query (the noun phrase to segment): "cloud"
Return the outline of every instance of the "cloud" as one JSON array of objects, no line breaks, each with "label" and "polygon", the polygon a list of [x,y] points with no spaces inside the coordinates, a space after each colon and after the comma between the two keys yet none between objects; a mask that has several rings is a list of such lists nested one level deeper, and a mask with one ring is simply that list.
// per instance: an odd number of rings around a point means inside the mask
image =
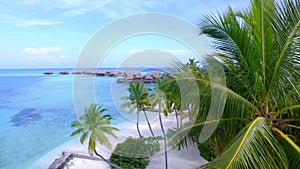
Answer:
[{"label": "cloud", "polygon": [[64,23],[59,21],[42,20],[26,20],[19,24],[21,26],[46,26],[59,24]]},{"label": "cloud", "polygon": [[191,21],[194,21],[203,14],[214,9],[226,8],[230,4],[236,7],[245,5],[238,0],[225,0],[221,2],[221,0],[212,0],[208,2],[196,0],[190,0],[185,2],[173,0],[163,0],[165,1],[157,0],[55,0],[51,1],[25,0],[17,1],[8,1],[0,2],[0,6],[2,10],[0,16],[0,22],[12,24],[20,26],[31,26],[42,25],[47,26],[61,23],[67,18],[71,18],[93,12],[100,13],[105,17],[111,19],[115,19],[120,17],[143,12],[163,12],[182,17]]},{"label": "cloud", "polygon": [[62,12],[59,16],[62,17],[73,17],[86,14],[86,13],[99,9],[104,8],[105,5],[110,3],[113,0],[97,0],[91,1],[77,0],[73,2],[74,1],[66,0],[60,0],[58,4],[61,4],[60,7],[66,9],[66,10]]},{"label": "cloud", "polygon": [[24,53],[26,53],[36,55],[46,54],[56,52],[61,51],[61,48],[57,46],[55,47],[49,47],[33,48],[26,48],[21,51]]},{"label": "cloud", "polygon": [[0,19],[3,23],[16,25],[17,26],[47,26],[59,24],[64,23],[60,21],[47,20],[45,19],[28,19],[23,16],[21,17],[19,17],[14,14],[0,14]]}]

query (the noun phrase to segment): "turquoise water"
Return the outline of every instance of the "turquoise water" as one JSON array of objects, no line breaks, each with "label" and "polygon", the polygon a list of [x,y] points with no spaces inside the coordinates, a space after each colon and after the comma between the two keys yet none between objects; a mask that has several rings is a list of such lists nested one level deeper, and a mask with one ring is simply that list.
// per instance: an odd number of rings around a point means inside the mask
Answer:
[{"label": "turquoise water", "polygon": [[[28,168],[37,160],[42,156],[46,154],[58,146],[73,139],[69,136],[73,130],[70,126],[71,122],[77,119],[77,115],[74,108],[72,86],[73,75],[59,75],[55,69],[53,75],[42,75],[47,70],[37,69],[32,70],[28,69],[26,70],[0,70],[0,161],[0,169],[24,169]],[[84,87],[84,82],[91,78],[95,78],[95,90],[97,102],[103,104],[106,109],[117,118],[112,124],[120,124],[126,120],[118,112],[113,101],[111,91],[111,87],[114,78],[110,77],[98,77],[83,75],[74,75],[80,77],[80,86],[82,81],[83,87],[79,90],[91,90]],[[85,103],[85,96],[81,96],[82,104],[89,106],[89,103]],[[126,94],[124,83],[119,89]]]}]

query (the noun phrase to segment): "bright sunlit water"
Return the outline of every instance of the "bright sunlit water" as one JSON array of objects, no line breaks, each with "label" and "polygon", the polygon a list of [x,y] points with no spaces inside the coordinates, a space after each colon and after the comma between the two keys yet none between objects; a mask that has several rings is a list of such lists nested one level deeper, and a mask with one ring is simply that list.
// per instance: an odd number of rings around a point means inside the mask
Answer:
[{"label": "bright sunlit water", "polygon": [[[71,140],[70,134],[74,129],[70,128],[70,123],[77,119],[73,103],[72,86],[73,75],[58,75],[59,70],[54,70],[54,75],[42,75],[47,70],[37,69],[13,70],[0,70],[0,160],[0,169],[24,169],[28,168],[41,157],[57,147]],[[112,77],[99,77],[84,75],[76,75],[81,77],[83,84],[87,78],[95,78],[96,99],[99,104],[104,104],[104,108],[108,109],[109,113],[118,118],[112,124],[119,124],[126,121],[118,112],[114,105],[111,92]],[[88,106],[90,104],[84,102],[85,98],[82,96],[82,102]],[[44,161],[50,165],[54,158],[49,161]],[[123,91],[127,88],[120,84]],[[82,88],[82,90],[90,90],[88,89]]]}]

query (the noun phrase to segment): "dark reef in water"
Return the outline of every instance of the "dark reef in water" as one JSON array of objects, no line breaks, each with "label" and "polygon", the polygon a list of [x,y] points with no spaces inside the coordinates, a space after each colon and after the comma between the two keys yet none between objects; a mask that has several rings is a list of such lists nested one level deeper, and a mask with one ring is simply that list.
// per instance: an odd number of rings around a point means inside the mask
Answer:
[{"label": "dark reef in water", "polygon": [[22,110],[17,114],[13,116],[12,115],[10,122],[14,123],[13,124],[12,126],[25,126],[29,123],[34,121],[38,121],[42,119],[42,116],[38,113],[36,113],[34,108],[27,108]]}]

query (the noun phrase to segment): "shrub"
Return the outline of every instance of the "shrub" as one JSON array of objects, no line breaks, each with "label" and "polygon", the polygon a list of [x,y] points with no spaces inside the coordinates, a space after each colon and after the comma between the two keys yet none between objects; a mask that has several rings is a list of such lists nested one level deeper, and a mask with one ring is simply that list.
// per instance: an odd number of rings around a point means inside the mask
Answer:
[{"label": "shrub", "polygon": [[211,143],[211,139],[209,139],[203,143],[199,143],[198,141],[198,148],[201,156],[207,160],[210,161],[215,158],[215,155],[214,150]]},{"label": "shrub", "polygon": [[110,161],[115,164],[124,168],[125,169],[129,169],[136,168],[143,169],[147,167],[150,161],[150,157],[160,150],[160,147],[158,143],[158,139],[162,139],[160,137],[148,138],[136,138],[128,137],[124,142],[117,145],[115,149],[110,158]]}]

